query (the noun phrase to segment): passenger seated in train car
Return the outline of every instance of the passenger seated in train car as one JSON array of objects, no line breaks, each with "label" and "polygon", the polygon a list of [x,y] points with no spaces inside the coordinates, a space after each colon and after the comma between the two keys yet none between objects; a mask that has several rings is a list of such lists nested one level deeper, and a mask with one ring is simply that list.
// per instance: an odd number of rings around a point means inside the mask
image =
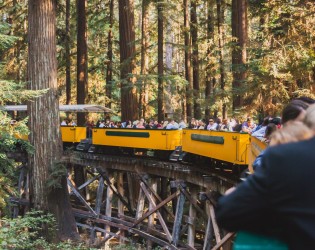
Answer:
[{"label": "passenger seated in train car", "polygon": [[200,130],[204,130],[205,126],[205,124],[203,120],[200,120],[199,123],[198,129]]},{"label": "passenger seated in train car", "polygon": [[184,120],[185,119],[181,119],[179,124],[179,128],[184,129],[188,126],[186,124]]},{"label": "passenger seated in train car", "polygon": [[216,128],[217,132],[220,128],[222,124],[222,119],[221,118],[217,118],[216,121],[217,126]]},{"label": "passenger seated in train car", "polygon": [[[276,237],[286,242],[290,249],[313,249],[315,245],[315,198],[314,200],[315,187],[314,183],[315,175],[314,167],[315,157],[313,150],[315,146],[315,136],[310,139],[270,147],[266,150],[263,160],[262,167],[257,169],[254,174],[250,176],[243,182],[237,186],[235,190],[230,191],[224,196],[220,198],[217,204],[216,216],[218,224],[228,231],[236,231],[243,230],[268,236]],[[290,122],[282,128],[291,136],[290,129]]]},{"label": "passenger seated in train car", "polygon": [[219,130],[222,131],[231,131],[229,132],[233,131],[232,127],[229,122],[228,119],[223,119],[222,125],[220,126]]},{"label": "passenger seated in train car", "polygon": [[207,127],[207,130],[212,131],[216,131],[217,129],[218,124],[216,123],[214,123],[214,119],[212,118],[210,118],[209,121],[209,123]]},{"label": "passenger seated in train car", "polygon": [[105,128],[105,121],[104,120],[100,122],[99,127],[100,128]]},{"label": "passenger seated in train car", "polygon": [[154,129],[161,129],[162,127],[162,126],[159,122],[155,120],[152,127]]},{"label": "passenger seated in train car", "polygon": [[188,128],[191,129],[196,129],[196,123],[195,118],[192,118],[189,123]]},{"label": "passenger seated in train car", "polygon": [[145,129],[144,123],[141,121],[140,121],[137,126],[136,128],[141,129]]},{"label": "passenger seated in train car", "polygon": [[173,118],[170,122],[170,123],[167,124],[166,129],[178,129],[178,126],[176,126],[175,121]]},{"label": "passenger seated in train car", "polygon": [[145,129],[152,129],[153,127],[154,120],[153,122],[153,120],[149,120],[145,126]]},{"label": "passenger seated in train car", "polygon": [[253,130],[252,136],[253,136],[261,140],[262,140],[265,134],[267,126],[269,123],[270,116],[269,118],[269,116],[264,118],[262,124],[258,126],[256,130]]},{"label": "passenger seated in train car", "polygon": [[65,119],[63,119],[62,123],[61,121],[61,126],[67,126],[67,120]]},{"label": "passenger seated in train car", "polygon": [[250,133],[256,128],[256,124],[254,123],[253,118],[250,117],[246,119],[248,120],[242,124],[242,132],[245,132]]},{"label": "passenger seated in train car", "polygon": [[231,128],[233,128],[233,131],[237,132],[241,132],[242,128],[242,121],[241,123],[239,119],[235,119],[235,125]]},{"label": "passenger seated in train car", "polygon": [[162,129],[166,129],[167,125],[168,125],[168,121],[163,121],[162,126],[161,130]]},{"label": "passenger seated in train car", "polygon": [[110,121],[111,120],[107,119],[105,121],[105,128],[110,128]]}]

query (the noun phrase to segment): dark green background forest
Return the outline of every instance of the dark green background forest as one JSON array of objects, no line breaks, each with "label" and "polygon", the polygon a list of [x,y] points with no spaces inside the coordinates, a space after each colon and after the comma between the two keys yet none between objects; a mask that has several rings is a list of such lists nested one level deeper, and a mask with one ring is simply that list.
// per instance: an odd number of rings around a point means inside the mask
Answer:
[{"label": "dark green background forest", "polygon": [[[135,37],[128,43],[136,49],[121,65],[119,35],[119,10],[118,1],[82,1],[58,0],[57,5],[57,34],[58,80],[60,104],[77,104],[77,84],[84,84],[87,96],[81,96],[81,103],[87,103],[104,105],[112,108],[118,116],[112,118],[118,119],[123,105],[132,107],[137,110],[130,119],[141,117],[148,119],[152,117],[157,118],[159,99],[161,104],[160,113],[174,113],[177,119],[195,117],[199,119],[215,115],[242,117],[248,115],[261,117],[267,115],[278,115],[282,107],[291,99],[301,95],[313,96],[314,92],[313,86],[315,75],[315,5],[312,1],[284,0],[261,1],[250,0],[243,6],[235,0],[212,0],[156,1],[140,0],[130,1],[132,15],[125,20],[135,32]],[[1,27],[0,78],[21,83],[27,82],[26,70],[27,54],[27,0],[0,0]],[[76,49],[80,43],[84,42],[85,35],[87,40],[87,60],[80,70],[77,61],[78,53],[83,53]],[[127,104],[121,103],[121,82],[127,90],[132,89],[133,99],[127,100]],[[128,77],[124,78],[121,73],[122,64],[133,64],[134,68],[129,73]],[[80,83],[78,72],[89,72]],[[162,56],[157,53],[159,45],[162,50]],[[162,94],[157,90],[163,87]],[[86,18],[86,31],[84,27],[85,18]]]}]

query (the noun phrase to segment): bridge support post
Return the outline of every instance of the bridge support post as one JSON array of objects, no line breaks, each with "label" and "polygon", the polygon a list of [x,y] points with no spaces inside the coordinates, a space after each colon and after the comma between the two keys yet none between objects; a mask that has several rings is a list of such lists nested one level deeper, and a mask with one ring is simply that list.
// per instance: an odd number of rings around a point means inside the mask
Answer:
[{"label": "bridge support post", "polygon": [[[112,206],[113,190],[109,187],[111,186],[107,185],[106,197],[105,206],[105,216],[110,217],[111,217],[112,211]],[[111,183],[114,181],[113,174],[111,171],[107,170],[106,173],[107,177]],[[105,230],[109,232],[111,230],[109,225],[105,225]],[[105,242],[105,248],[109,249],[108,242],[109,241]],[[104,234],[104,239],[111,235]]]},{"label": "bridge support post", "polygon": [[[190,247],[194,247],[195,241],[195,227],[196,213],[196,209],[192,202],[191,204],[190,202],[189,211],[189,217],[188,234],[188,239],[187,237],[188,244]],[[190,193],[193,200],[197,200],[197,194],[198,190],[197,186],[193,185],[190,185],[189,188]]]},{"label": "bridge support post", "polygon": [[[148,231],[150,234],[150,229],[152,229],[154,225],[155,218],[155,214],[153,214],[149,216],[148,221]],[[156,193],[157,189],[157,178],[152,178],[151,181],[151,187]],[[152,249],[152,244],[154,243],[150,240],[148,240],[147,243],[147,249]],[[154,205],[150,202],[149,203],[149,211],[153,209],[154,209]],[[155,202],[155,198],[153,194],[150,195],[150,196],[153,202]]]},{"label": "bridge support post", "polygon": [[[124,173],[122,172],[118,172],[117,177],[117,190],[123,197],[124,195]],[[119,199],[118,200],[118,216],[119,218],[123,217],[120,215],[124,215],[124,206],[123,202]],[[125,236],[125,232],[123,231],[119,234],[124,237]],[[124,242],[121,237],[120,240],[120,242],[122,243]]]}]

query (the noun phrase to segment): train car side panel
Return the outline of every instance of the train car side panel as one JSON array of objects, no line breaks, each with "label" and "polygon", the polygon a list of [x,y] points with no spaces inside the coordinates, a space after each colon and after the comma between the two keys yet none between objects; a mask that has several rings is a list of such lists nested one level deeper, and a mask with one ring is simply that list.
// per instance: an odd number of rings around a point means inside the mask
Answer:
[{"label": "train car side panel", "polygon": [[248,155],[249,135],[247,134],[228,132],[210,131],[202,130],[198,130],[184,129],[182,137],[183,149],[181,150],[191,153],[232,163],[236,164],[245,165],[248,163]]},{"label": "train car side panel", "polygon": [[126,147],[139,148],[143,148],[159,150],[175,150],[175,146],[180,146],[181,136],[181,131],[177,130],[155,130],[133,129],[93,129],[93,133],[92,138],[93,144],[98,145],[115,146]]}]

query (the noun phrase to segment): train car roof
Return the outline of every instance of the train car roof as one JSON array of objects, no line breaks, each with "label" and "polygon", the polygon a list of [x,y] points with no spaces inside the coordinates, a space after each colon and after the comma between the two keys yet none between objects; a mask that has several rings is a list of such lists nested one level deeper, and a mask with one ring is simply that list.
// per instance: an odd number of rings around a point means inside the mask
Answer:
[{"label": "train car roof", "polygon": [[[60,111],[69,112],[98,112],[113,113],[113,110],[110,109],[100,105],[94,105],[88,104],[90,105],[81,104],[78,105],[59,105],[59,109]],[[5,105],[7,106],[3,106],[3,110],[6,111],[27,111],[27,105]]]}]

